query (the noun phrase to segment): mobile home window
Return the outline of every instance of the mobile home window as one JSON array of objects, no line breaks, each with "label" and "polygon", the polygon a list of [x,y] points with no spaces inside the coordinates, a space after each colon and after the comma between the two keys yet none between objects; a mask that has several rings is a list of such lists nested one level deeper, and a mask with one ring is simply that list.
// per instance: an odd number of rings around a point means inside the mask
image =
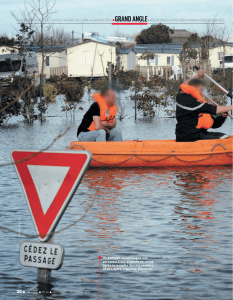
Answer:
[{"label": "mobile home window", "polygon": [[225,56],[225,63],[232,63],[233,61],[233,56]]},{"label": "mobile home window", "polygon": [[167,56],[167,65],[170,65],[171,63],[171,57],[169,56]]},{"label": "mobile home window", "polygon": [[0,72],[6,72],[15,71],[19,71],[20,69],[21,64],[21,60],[8,60],[6,61],[0,61]]},{"label": "mobile home window", "polygon": [[158,55],[155,55],[155,65],[158,65]]},{"label": "mobile home window", "polygon": [[50,66],[49,61],[49,56],[46,56],[46,66]]}]

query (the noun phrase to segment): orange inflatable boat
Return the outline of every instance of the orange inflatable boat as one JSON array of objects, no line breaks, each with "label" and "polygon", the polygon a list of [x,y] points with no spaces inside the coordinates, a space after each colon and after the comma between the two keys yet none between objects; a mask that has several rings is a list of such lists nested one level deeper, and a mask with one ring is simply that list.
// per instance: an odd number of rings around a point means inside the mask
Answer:
[{"label": "orange inflatable boat", "polygon": [[204,140],[192,142],[177,142],[174,140],[138,140],[118,142],[84,142],[74,141],[65,149],[78,150],[89,150],[92,154],[93,158],[90,167],[101,167],[105,168],[110,167],[116,167],[120,168],[127,167],[170,167],[179,166],[183,167],[188,166],[216,166],[223,165],[232,166],[232,148],[233,136],[227,139]]}]

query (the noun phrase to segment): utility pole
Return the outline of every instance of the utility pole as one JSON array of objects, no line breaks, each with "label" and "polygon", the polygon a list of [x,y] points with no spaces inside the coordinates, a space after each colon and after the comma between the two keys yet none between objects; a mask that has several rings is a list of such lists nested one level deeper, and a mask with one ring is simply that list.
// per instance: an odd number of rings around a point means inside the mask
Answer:
[{"label": "utility pole", "polygon": [[74,31],[72,31],[72,47],[74,44]]}]

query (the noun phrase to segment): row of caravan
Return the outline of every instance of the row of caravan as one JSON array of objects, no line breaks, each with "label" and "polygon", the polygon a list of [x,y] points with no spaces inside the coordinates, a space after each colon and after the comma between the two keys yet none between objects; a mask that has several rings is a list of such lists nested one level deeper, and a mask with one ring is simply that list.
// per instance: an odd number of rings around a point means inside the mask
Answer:
[{"label": "row of caravan", "polygon": [[[13,81],[14,76],[20,76],[20,77],[24,76],[26,70],[26,72],[29,77],[36,74],[39,74],[38,61],[37,55],[36,52],[27,52],[23,54],[19,53],[5,54],[0,55],[0,84],[3,85],[9,81]],[[229,54],[231,55],[226,55],[224,58],[224,65],[225,69],[232,69],[233,67],[233,54]],[[214,70],[213,68],[213,73],[219,72],[218,71],[222,68],[215,68]],[[178,71],[173,69],[173,72],[176,73]],[[220,65],[222,66],[222,61],[220,61]],[[177,69],[179,67],[175,66],[173,66]]]}]

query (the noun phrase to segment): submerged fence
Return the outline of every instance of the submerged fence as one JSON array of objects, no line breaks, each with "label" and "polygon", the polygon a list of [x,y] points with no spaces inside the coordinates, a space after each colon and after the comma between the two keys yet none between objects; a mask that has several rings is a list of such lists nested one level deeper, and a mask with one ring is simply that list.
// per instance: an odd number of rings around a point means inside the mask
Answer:
[{"label": "submerged fence", "polygon": [[[78,80],[70,79],[62,73],[62,76],[51,76],[50,81],[43,85],[41,89],[38,84],[31,84],[20,77],[18,81],[9,81],[7,86],[0,85],[0,124],[6,122],[13,116],[23,116],[30,124],[35,119],[40,118],[42,122],[51,117],[79,119],[93,102],[92,94],[101,88],[101,86],[109,81],[108,77],[100,78],[92,81],[86,77]],[[117,94],[118,118],[121,120],[125,118],[152,117],[175,117],[175,97],[182,79],[173,77],[171,68],[167,67],[158,67],[146,66],[138,68],[138,71],[131,71],[118,73],[113,70],[111,79],[113,86]],[[220,83],[228,90],[230,90],[231,77],[227,77]],[[217,81],[224,79],[220,76]],[[225,105],[221,101],[220,105]],[[61,68],[59,72],[62,72]]]}]

